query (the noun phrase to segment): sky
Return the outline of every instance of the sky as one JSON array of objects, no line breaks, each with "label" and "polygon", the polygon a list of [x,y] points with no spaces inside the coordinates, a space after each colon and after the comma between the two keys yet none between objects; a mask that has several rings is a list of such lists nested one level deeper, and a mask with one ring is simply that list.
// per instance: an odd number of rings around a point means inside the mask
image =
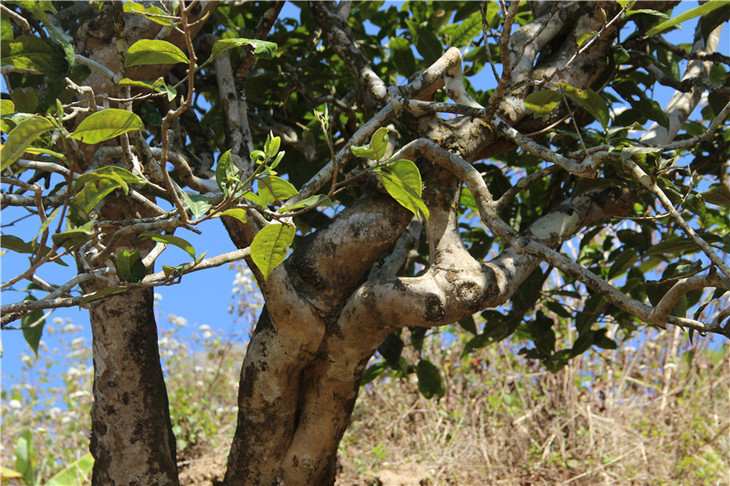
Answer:
[{"label": "sky", "polygon": [[[170,327],[167,317],[170,313],[185,318],[189,324],[181,331],[181,337],[188,336],[197,331],[200,326],[206,325],[226,336],[237,335],[246,330],[250,324],[233,318],[228,309],[234,302],[232,290],[236,272],[227,266],[184,275],[181,284],[157,288],[156,292],[159,296],[157,307],[159,313],[158,325],[162,331]],[[199,255],[206,250],[209,256],[236,250],[223,227],[217,219],[201,224],[202,236],[180,228],[175,234],[191,242]],[[3,354],[0,364],[3,380],[3,389],[17,377],[22,365],[20,354],[33,355],[20,331],[3,330],[1,335]],[[55,318],[67,318],[82,328],[81,335],[91,342],[88,320],[88,311],[76,308],[58,309],[47,319],[50,323]],[[10,251],[0,259],[0,273],[3,282],[27,268],[27,261]],[[10,228],[5,228],[14,218],[14,209],[3,210],[0,220],[3,226],[3,233],[20,235],[28,234],[35,225],[32,221],[21,222]],[[181,250],[169,246],[155,266],[159,269],[161,264],[175,265],[189,261],[189,257]],[[51,283],[62,283],[68,278],[67,273],[62,273],[56,265],[45,265],[37,275]],[[690,21],[683,25],[683,30],[673,32],[674,41],[690,42],[696,21]],[[663,106],[674,91],[670,88],[660,87],[657,98]],[[721,42],[721,53],[730,54],[730,43],[726,26]],[[288,3],[283,14],[299,17],[299,10]],[[1,296],[3,303],[15,301],[23,296],[19,293]],[[47,336],[43,339],[51,350],[59,344],[53,340],[58,336]],[[696,6],[697,2],[683,2],[680,12]],[[488,86],[494,86],[494,79],[484,79]],[[488,69],[483,69],[484,77],[491,77]],[[74,265],[71,259],[67,259],[68,264]],[[0,88],[5,91],[4,83]],[[12,325],[19,326],[17,321]]]}]

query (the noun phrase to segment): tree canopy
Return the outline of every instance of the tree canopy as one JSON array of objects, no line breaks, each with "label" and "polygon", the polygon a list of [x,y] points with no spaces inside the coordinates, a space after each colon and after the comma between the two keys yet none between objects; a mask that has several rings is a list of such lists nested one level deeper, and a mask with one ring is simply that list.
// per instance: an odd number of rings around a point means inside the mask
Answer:
[{"label": "tree canopy", "polygon": [[[2,9],[2,219],[34,218],[33,232],[14,235],[12,224],[3,227],[4,258],[27,257],[27,270],[4,279],[2,329],[19,323],[30,346],[37,351],[47,310],[72,306],[90,309],[95,371],[91,440],[95,484],[128,483],[133,476],[146,484],[178,484],[174,439],[158,352],[152,288],[185,283],[185,274],[244,260],[254,273],[266,303],[242,364],[238,425],[229,458],[225,484],[325,484],[333,480],[336,451],[361,385],[383,372],[415,373],[426,398],[445,394],[439,367],[425,356],[411,363],[400,354],[406,341],[419,350],[426,331],[457,323],[472,334],[466,354],[518,333],[534,343],[521,352],[555,371],[590,348],[615,348],[641,326],[679,326],[693,335],[713,333],[729,337],[730,241],[730,126],[730,58],[718,51],[723,22],[730,18],[729,2],[708,2],[677,15],[675,2],[621,2],[340,2],[295,2],[284,16],[282,2],[4,2]],[[218,217],[239,250],[212,256],[187,242],[185,232]],[[66,281],[45,282],[36,270],[55,263],[69,267]],[[685,43],[670,43],[665,36],[691,18],[699,21]],[[154,266],[171,245],[190,256],[176,265]],[[569,348],[556,349],[556,331],[574,325],[578,336]],[[673,90],[667,104],[660,103],[660,86]],[[376,350],[383,359],[367,367]]]}]

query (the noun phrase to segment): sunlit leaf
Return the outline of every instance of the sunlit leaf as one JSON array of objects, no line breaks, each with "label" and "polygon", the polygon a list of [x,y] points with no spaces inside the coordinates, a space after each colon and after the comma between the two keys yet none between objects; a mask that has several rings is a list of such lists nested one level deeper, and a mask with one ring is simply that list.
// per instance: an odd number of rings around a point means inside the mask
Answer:
[{"label": "sunlit leaf", "polygon": [[220,156],[216,166],[215,172],[216,182],[225,195],[229,195],[232,191],[234,186],[238,179],[238,170],[232,160],[231,151],[229,150]]},{"label": "sunlit leaf", "polygon": [[144,233],[138,236],[143,239],[151,239],[151,240],[175,246],[183,250],[189,254],[194,261],[196,257],[196,253],[194,247],[189,242],[182,238],[174,235],[150,233]]},{"label": "sunlit leaf", "polygon": [[670,20],[661,23],[653,27],[646,32],[647,37],[660,33],[685,21],[697,17],[706,15],[729,4],[729,1],[723,1],[717,0],[715,1],[707,2],[699,6],[685,12]]},{"label": "sunlit leaf", "polygon": [[287,181],[277,176],[266,176],[258,180],[259,196],[265,200],[268,205],[277,201],[284,201],[298,193],[295,187]]},{"label": "sunlit leaf", "polygon": [[183,199],[190,210],[192,214],[194,219],[198,219],[206,214],[210,210],[212,206],[209,202],[209,197],[201,195],[189,195],[185,192],[181,192]]},{"label": "sunlit leaf", "polygon": [[120,250],[117,254],[115,260],[115,265],[117,274],[122,281],[127,282],[139,282],[143,280],[147,272],[145,265],[143,264],[139,249],[136,248],[132,250]]},{"label": "sunlit leaf", "polygon": [[206,64],[216,58],[220,53],[233,48],[249,45],[254,48],[254,54],[265,59],[271,59],[275,56],[278,44],[271,42],[253,39],[239,38],[220,39],[214,43],[210,57],[206,62]]},{"label": "sunlit leaf", "polygon": [[49,72],[52,66],[55,53],[53,47],[43,40],[37,37],[29,36],[20,36],[11,41],[2,45],[2,64],[9,65],[22,69],[31,69],[40,72]]},{"label": "sunlit leaf", "polygon": [[408,160],[402,159],[394,162],[386,166],[380,167],[375,171],[384,187],[391,196],[402,205],[418,216],[420,211],[427,220],[429,217],[429,211],[422,199],[422,182],[420,174],[415,164]]},{"label": "sunlit leaf", "polygon": [[449,46],[464,47],[468,45],[473,41],[475,37],[481,33],[482,25],[482,17],[481,12],[473,12],[468,18],[461,22],[450,25],[442,30],[442,34],[448,36]]},{"label": "sunlit leaf", "polygon": [[562,97],[558,91],[543,90],[531,93],[525,97],[524,102],[525,106],[538,118],[548,115],[558,104],[561,101]]},{"label": "sunlit leaf", "polygon": [[49,479],[44,486],[81,486],[89,483],[94,463],[92,454],[86,454],[62,469],[62,470]]},{"label": "sunlit leaf", "polygon": [[381,127],[372,134],[369,144],[361,146],[354,146],[350,148],[354,156],[359,157],[367,158],[375,160],[381,160],[385,153],[386,152],[389,140],[389,130],[385,127]]},{"label": "sunlit leaf", "polygon": [[310,206],[315,207],[319,205],[324,201],[328,201],[328,196],[323,194],[317,194],[301,200],[297,203],[290,206],[280,208],[277,212],[282,213],[288,211],[292,211],[303,208],[310,207]]},{"label": "sunlit leaf", "polygon": [[275,137],[271,135],[273,134],[269,134],[265,143],[264,150],[265,154],[268,159],[272,159],[278,154],[281,142],[281,138],[277,136]]},{"label": "sunlit leaf", "polygon": [[111,108],[94,113],[82,121],[70,136],[87,144],[94,144],[111,139],[124,133],[134,130],[145,130],[145,125],[139,116],[130,111],[119,109]]},{"label": "sunlit leaf", "polygon": [[579,36],[577,40],[577,46],[580,47],[585,43],[591,39],[598,36],[598,32],[594,31],[584,33]]},{"label": "sunlit leaf", "polygon": [[84,295],[80,301],[80,305],[84,305],[107,297],[111,295],[122,293],[128,291],[128,289],[123,287],[116,287],[114,288],[108,288],[97,291]]},{"label": "sunlit leaf", "polygon": [[182,63],[189,64],[190,61],[183,51],[172,43],[166,41],[153,39],[143,39],[134,43],[128,50],[125,56],[125,67],[129,67],[141,65],[149,65],[172,64]]},{"label": "sunlit leaf", "polygon": [[1,157],[2,161],[0,170],[4,170],[18,159],[28,146],[36,140],[42,134],[53,129],[54,127],[53,123],[44,117],[36,116],[32,116],[22,121],[14,128],[9,132],[6,144],[2,147]]},{"label": "sunlit leaf", "polygon": [[568,97],[577,103],[592,115],[599,121],[605,129],[610,121],[610,116],[607,102],[603,98],[590,88],[582,90],[571,86],[565,83],[557,83]]},{"label": "sunlit leaf", "polygon": [[32,433],[28,430],[24,430],[21,436],[16,443],[15,456],[15,469],[22,474],[26,484],[31,485],[35,484],[36,453],[33,447],[32,440]]},{"label": "sunlit leaf", "polygon": [[155,5],[144,5],[130,1],[125,1],[123,4],[123,11],[126,13],[137,13],[156,23],[163,25],[174,25],[177,23],[175,19],[167,18],[165,17],[171,17],[170,13],[166,12]]},{"label": "sunlit leaf", "polygon": [[287,249],[291,244],[295,235],[296,229],[293,225],[271,224],[261,229],[256,235],[250,247],[251,257],[263,275],[266,281],[273,270],[286,259]]},{"label": "sunlit leaf", "polygon": [[231,208],[221,213],[216,216],[225,216],[232,217],[239,220],[243,223],[247,223],[247,214],[245,209],[241,208]]}]

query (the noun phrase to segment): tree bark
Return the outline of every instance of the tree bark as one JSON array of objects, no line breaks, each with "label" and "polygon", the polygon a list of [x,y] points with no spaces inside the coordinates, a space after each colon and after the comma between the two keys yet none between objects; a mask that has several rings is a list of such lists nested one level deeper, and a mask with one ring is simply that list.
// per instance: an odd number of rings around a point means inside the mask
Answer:
[{"label": "tree bark", "polygon": [[175,445],[175,438],[172,432],[168,401],[160,360],[157,339],[157,328],[153,310],[153,288],[143,288],[111,296],[90,306],[90,318],[93,336],[94,383],[94,402],[91,413],[92,423],[90,450],[95,460],[92,478],[92,485],[178,485]]}]

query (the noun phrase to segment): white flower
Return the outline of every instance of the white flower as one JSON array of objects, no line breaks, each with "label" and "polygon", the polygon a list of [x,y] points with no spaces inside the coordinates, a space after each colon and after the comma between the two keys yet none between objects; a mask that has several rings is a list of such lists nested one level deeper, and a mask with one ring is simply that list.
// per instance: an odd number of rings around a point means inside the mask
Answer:
[{"label": "white flower", "polygon": [[69,377],[70,378],[75,377],[81,375],[81,371],[77,368],[72,366],[67,370],[67,374]]},{"label": "white flower", "polygon": [[14,399],[9,401],[9,407],[14,409],[18,409],[22,407],[22,405],[20,401]]},{"label": "white flower", "polygon": [[203,332],[212,330],[211,329],[211,327],[209,325],[205,324],[198,327],[198,331]]}]

